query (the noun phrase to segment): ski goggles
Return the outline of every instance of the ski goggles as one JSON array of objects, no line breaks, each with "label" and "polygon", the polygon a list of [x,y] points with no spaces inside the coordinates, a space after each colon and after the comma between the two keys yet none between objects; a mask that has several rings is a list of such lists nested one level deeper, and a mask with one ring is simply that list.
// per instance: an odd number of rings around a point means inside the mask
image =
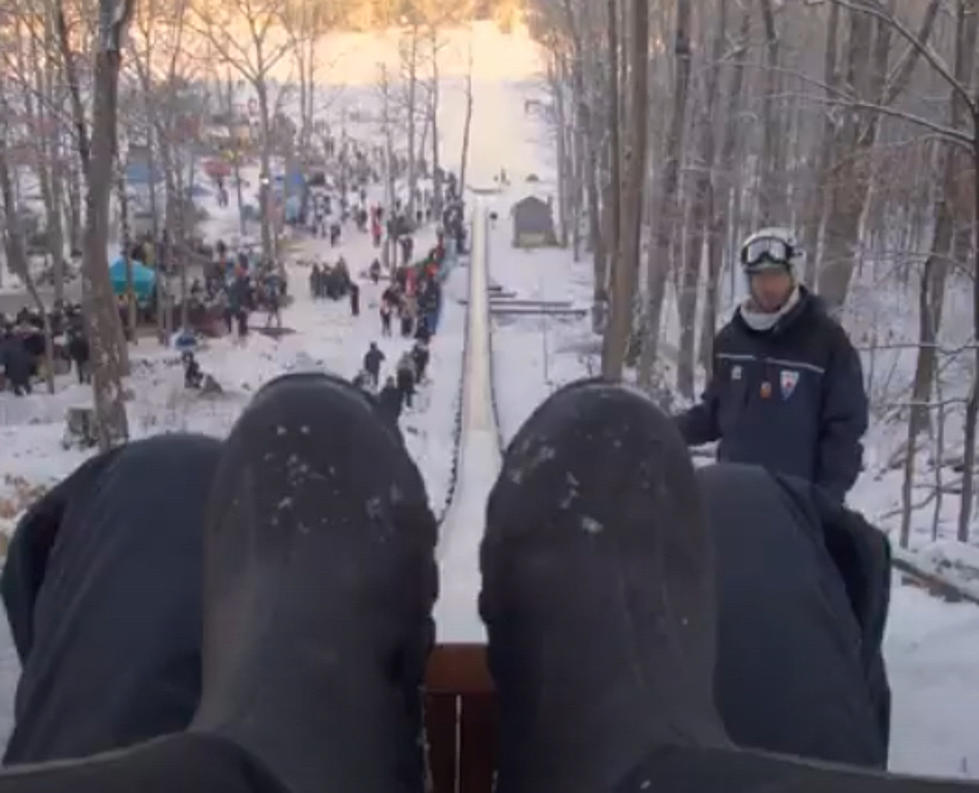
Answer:
[{"label": "ski goggles", "polygon": [[790,268],[795,254],[794,247],[783,239],[772,237],[767,237],[753,240],[743,247],[741,253],[741,259],[743,266],[747,269],[762,269],[765,264]]}]

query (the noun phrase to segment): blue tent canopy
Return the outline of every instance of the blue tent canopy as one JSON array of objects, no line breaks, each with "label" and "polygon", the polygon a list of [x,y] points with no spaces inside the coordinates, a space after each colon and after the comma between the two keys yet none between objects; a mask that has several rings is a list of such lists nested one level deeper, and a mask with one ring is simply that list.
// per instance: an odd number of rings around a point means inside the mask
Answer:
[{"label": "blue tent canopy", "polygon": [[[154,290],[156,281],[156,275],[155,271],[147,267],[141,262],[133,260],[132,265],[134,291],[138,300],[143,301],[149,300]],[[127,286],[125,259],[121,256],[114,260],[109,269],[113,289],[116,294],[121,294],[125,293]]]}]

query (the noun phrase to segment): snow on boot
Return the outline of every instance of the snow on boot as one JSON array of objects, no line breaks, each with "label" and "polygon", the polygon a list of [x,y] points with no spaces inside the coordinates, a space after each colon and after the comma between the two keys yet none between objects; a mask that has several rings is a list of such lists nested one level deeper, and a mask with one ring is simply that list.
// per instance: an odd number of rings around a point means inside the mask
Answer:
[{"label": "snow on boot", "polygon": [[593,793],[610,790],[655,745],[723,746],[728,742],[712,703],[715,628],[714,573],[705,519],[687,451],[674,425],[638,391],[587,380],[558,391],[533,414],[510,445],[488,504],[486,532],[481,552],[483,579],[480,609],[489,631],[489,664],[500,696],[502,734],[498,786],[499,793]]},{"label": "snow on boot", "polygon": [[375,401],[342,380],[312,373],[282,377],[262,389],[233,428],[217,471],[205,534],[203,685],[201,704],[191,729],[231,739],[261,761],[293,793],[320,793],[329,790],[369,793],[420,793],[423,788],[421,685],[434,631],[431,614],[438,584],[434,555],[436,529],[421,478],[396,432],[381,417]]}]

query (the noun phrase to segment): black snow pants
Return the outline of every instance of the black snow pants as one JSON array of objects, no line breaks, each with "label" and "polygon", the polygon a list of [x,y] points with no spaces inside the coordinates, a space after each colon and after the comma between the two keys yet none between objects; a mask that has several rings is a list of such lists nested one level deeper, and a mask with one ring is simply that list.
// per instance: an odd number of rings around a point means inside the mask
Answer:
[{"label": "black snow pants", "polygon": [[41,499],[20,522],[11,540],[0,588],[22,669],[15,700],[15,726],[4,756],[5,765],[82,757],[183,729],[192,717],[200,694],[201,550],[204,507],[221,443],[202,437],[171,435],[135,442],[121,449],[93,458]]},{"label": "black snow pants", "polygon": [[[884,769],[887,760],[889,697],[881,651],[889,588],[889,569],[886,538],[867,525],[863,533],[842,524],[843,510],[825,511],[816,490],[800,480],[774,476],[757,466],[718,464],[697,470],[715,548],[718,615],[717,663],[715,667],[715,700],[730,737],[741,746],[847,764]],[[877,559],[835,553],[829,547],[878,549]],[[859,521],[852,513],[846,521]]]}]

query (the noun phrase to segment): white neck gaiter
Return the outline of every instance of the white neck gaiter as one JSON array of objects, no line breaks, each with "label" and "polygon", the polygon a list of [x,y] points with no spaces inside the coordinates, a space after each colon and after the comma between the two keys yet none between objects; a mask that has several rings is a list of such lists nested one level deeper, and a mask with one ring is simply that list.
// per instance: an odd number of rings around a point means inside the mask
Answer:
[{"label": "white neck gaiter", "polygon": [[743,303],[739,310],[742,318],[751,329],[760,332],[769,331],[798,304],[800,297],[800,290],[797,284],[793,289],[788,299],[782,307],[775,312],[767,313],[759,311],[750,297]]}]

